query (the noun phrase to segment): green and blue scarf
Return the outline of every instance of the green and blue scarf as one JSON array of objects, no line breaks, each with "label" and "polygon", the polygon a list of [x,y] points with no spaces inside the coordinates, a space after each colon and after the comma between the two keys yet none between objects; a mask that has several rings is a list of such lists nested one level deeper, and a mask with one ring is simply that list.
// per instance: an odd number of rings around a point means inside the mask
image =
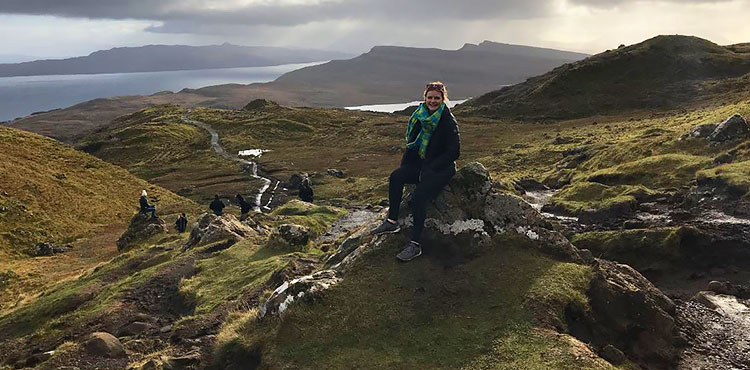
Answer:
[{"label": "green and blue scarf", "polygon": [[[426,104],[422,103],[413,113],[410,118],[406,131],[406,145],[408,149],[419,148],[418,152],[421,159],[425,158],[427,148],[431,137],[438,125],[445,107],[445,102],[433,113],[431,115]],[[419,121],[421,121],[421,131],[411,143],[409,140],[413,131]]]}]

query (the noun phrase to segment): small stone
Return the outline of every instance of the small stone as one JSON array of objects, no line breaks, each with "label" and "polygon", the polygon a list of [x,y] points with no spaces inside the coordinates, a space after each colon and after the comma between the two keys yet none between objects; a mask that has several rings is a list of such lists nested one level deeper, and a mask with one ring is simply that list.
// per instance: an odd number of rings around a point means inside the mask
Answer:
[{"label": "small stone", "polygon": [[163,334],[165,333],[169,333],[172,329],[172,325],[167,325],[160,328],[159,332]]},{"label": "small stone", "polygon": [[96,356],[114,358],[126,357],[125,349],[120,341],[116,337],[109,333],[103,332],[95,332],[90,335],[88,340],[83,343],[83,348],[89,353]]},{"label": "small stone", "polygon": [[336,169],[327,169],[327,173],[332,176],[335,177],[340,178],[344,178],[345,176],[344,172],[340,170]]}]

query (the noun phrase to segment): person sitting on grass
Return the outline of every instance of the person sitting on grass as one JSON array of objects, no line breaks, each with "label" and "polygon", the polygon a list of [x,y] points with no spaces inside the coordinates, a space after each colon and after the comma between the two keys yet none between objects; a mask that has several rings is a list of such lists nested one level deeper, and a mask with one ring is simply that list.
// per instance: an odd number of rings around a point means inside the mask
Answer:
[{"label": "person sitting on grass", "polygon": [[144,214],[151,212],[151,217],[154,218],[158,218],[155,205],[150,205],[148,202],[147,194],[146,190],[142,190],[141,196],[140,199],[140,212]]},{"label": "person sitting on grass", "polygon": [[380,226],[370,231],[373,235],[385,233],[394,233],[400,230],[397,220],[404,184],[417,184],[412,194],[413,226],[411,230],[410,240],[397,256],[400,261],[409,261],[421,255],[420,237],[424,226],[428,201],[435,199],[443,188],[456,173],[455,160],[460,156],[460,140],[457,122],[446,104],[448,97],[445,85],[439,81],[427,84],[423,94],[424,100],[411,116],[406,129],[406,149],[403,155],[400,167],[392,172],[389,179],[389,209],[387,217]]},{"label": "person sitting on grass", "polygon": [[210,204],[209,208],[213,211],[215,215],[220,216],[222,215],[223,209],[225,207],[224,203],[220,200],[218,195],[215,195],[214,199]]},{"label": "person sitting on grass", "polygon": [[181,233],[185,232],[188,222],[185,213],[181,213],[181,214],[177,219],[175,223],[175,226],[178,232]]},{"label": "person sitting on grass", "polygon": [[253,205],[247,202],[243,196],[238,194],[234,196],[234,200],[236,200],[238,205],[240,206],[240,215],[246,215],[252,208],[253,210]]}]

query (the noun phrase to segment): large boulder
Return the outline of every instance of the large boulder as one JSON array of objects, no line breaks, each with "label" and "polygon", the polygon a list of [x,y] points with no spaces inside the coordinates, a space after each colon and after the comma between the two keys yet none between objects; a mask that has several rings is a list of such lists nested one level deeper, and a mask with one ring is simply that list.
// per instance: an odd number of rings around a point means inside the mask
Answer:
[{"label": "large boulder", "polygon": [[124,348],[121,342],[111,334],[104,332],[96,332],[91,334],[87,340],[83,344],[83,348],[90,354],[101,357],[118,358],[127,356]]},{"label": "large boulder", "polygon": [[708,135],[707,139],[712,142],[721,142],[746,139],[750,134],[750,128],[744,118],[740,114],[735,114],[718,125],[710,135]]},{"label": "large boulder", "polygon": [[166,233],[168,230],[165,221],[160,218],[154,218],[149,215],[139,212],[133,216],[129,225],[125,232],[120,237],[117,242],[117,246],[120,251],[127,249],[139,242],[141,242],[160,233]]},{"label": "large boulder", "polygon": [[304,248],[308,243],[311,237],[311,233],[308,227],[295,224],[282,224],[275,228],[271,236],[272,243],[283,246],[288,249],[295,250]]},{"label": "large boulder", "polygon": [[573,307],[567,315],[572,333],[577,337],[589,342],[600,348],[605,348],[610,345],[627,353],[639,363],[648,364],[648,368],[672,368],[677,360],[679,345],[683,342],[675,321],[676,305],[642,275],[629,266],[604,260],[596,260],[594,264],[594,277],[587,292],[590,308],[587,312],[575,312]]},{"label": "large boulder", "polygon": [[185,250],[193,247],[227,239],[233,243],[257,235],[255,230],[239,221],[234,215],[228,214],[217,216],[211,213],[204,213],[193,226],[188,241],[184,247]]},{"label": "large boulder", "polygon": [[[581,262],[587,259],[559,233],[552,231],[551,226],[536,209],[517,195],[497,191],[493,186],[493,182],[487,169],[480,162],[472,162],[460,169],[446,187],[428,207],[423,238],[428,243],[437,247],[450,248],[469,257],[476,255],[491,242],[491,236],[498,233],[511,232],[516,233],[535,241],[534,245],[549,253],[566,260]],[[401,205],[399,219],[402,226],[409,227],[413,224],[411,205],[411,194],[407,194]]]}]

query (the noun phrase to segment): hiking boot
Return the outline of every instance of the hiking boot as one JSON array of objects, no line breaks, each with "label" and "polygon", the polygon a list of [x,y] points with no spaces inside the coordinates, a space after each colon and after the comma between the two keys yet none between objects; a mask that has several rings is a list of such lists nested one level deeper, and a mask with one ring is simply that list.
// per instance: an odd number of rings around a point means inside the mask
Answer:
[{"label": "hiking boot", "polygon": [[387,220],[384,220],[381,225],[374,229],[372,229],[370,233],[373,235],[377,235],[387,233],[396,233],[400,231],[400,226],[397,224],[392,223]]},{"label": "hiking boot", "polygon": [[409,242],[402,251],[398,253],[396,257],[401,261],[406,262],[411,260],[421,255],[422,251],[421,252],[421,247],[417,244],[413,242]]}]

